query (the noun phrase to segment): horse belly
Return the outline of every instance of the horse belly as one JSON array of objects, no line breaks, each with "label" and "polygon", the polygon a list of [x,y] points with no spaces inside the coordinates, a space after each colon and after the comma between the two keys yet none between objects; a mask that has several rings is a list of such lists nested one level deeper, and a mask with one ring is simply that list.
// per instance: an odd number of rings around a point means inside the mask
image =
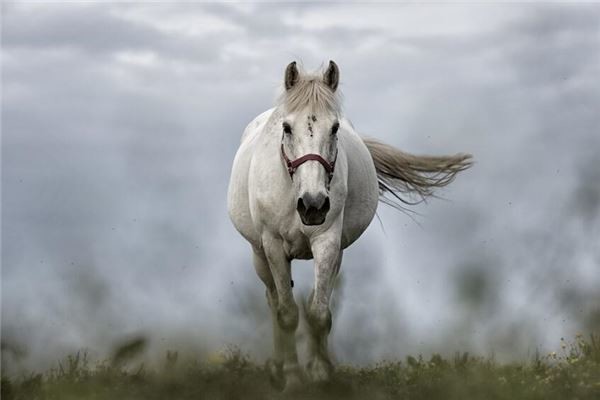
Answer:
[{"label": "horse belly", "polygon": [[345,209],[344,216],[344,223],[342,233],[342,248],[345,249],[357,240],[367,228],[370,224],[374,216],[377,205],[377,200],[366,206],[355,205],[357,206],[350,205]]},{"label": "horse belly", "polygon": [[369,225],[374,217],[377,207],[379,199],[379,191],[376,171],[370,154],[359,135],[349,135],[345,144],[346,150],[348,154],[348,192],[346,202],[344,209],[344,220],[342,234],[342,248],[346,248],[359,238]]}]

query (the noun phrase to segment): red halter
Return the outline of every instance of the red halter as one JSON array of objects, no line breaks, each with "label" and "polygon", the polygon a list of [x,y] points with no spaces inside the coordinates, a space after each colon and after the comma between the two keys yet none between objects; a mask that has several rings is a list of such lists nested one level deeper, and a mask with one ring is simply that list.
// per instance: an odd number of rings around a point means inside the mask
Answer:
[{"label": "red halter", "polygon": [[334,159],[330,162],[326,160],[318,154],[307,154],[296,159],[292,161],[286,154],[284,149],[284,145],[282,141],[281,146],[281,153],[287,167],[287,169],[291,179],[293,180],[293,175],[299,166],[306,162],[311,160],[318,161],[324,168],[328,174],[329,183],[331,182],[334,173],[335,165],[337,158],[337,149]]}]

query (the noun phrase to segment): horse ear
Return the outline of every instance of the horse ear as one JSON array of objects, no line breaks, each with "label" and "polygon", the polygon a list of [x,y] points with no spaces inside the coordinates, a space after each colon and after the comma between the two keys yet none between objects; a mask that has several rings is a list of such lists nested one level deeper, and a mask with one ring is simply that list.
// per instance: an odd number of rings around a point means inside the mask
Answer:
[{"label": "horse ear", "polygon": [[298,70],[296,66],[296,61],[293,61],[286,67],[284,80],[285,84],[285,88],[286,90],[290,90],[299,80],[299,74]]},{"label": "horse ear", "polygon": [[323,76],[323,81],[334,93],[338,86],[339,80],[339,69],[337,65],[334,61],[330,60],[329,65]]}]

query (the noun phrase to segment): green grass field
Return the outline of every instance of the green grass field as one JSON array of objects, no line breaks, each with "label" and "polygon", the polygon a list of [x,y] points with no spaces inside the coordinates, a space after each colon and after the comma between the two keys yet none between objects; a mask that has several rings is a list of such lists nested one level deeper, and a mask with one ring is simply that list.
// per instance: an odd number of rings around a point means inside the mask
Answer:
[{"label": "green grass field", "polygon": [[163,367],[152,369],[131,362],[130,357],[135,351],[132,347],[120,349],[111,360],[91,365],[84,352],[68,357],[51,370],[43,374],[32,374],[13,379],[2,378],[2,399],[84,399],[106,400],[127,399],[261,399],[280,398],[317,399],[428,399],[486,399],[561,399],[600,399],[600,336],[591,335],[588,339],[579,336],[572,342],[564,342],[558,352],[539,356],[525,363],[500,364],[492,360],[459,353],[449,360],[435,354],[431,358],[411,357],[401,361],[386,361],[367,367],[339,365],[332,381],[324,385],[306,385],[305,390],[286,397],[271,386],[268,375],[262,366],[255,364],[239,350],[228,349],[217,360],[186,362],[180,361],[176,353],[167,353]]}]

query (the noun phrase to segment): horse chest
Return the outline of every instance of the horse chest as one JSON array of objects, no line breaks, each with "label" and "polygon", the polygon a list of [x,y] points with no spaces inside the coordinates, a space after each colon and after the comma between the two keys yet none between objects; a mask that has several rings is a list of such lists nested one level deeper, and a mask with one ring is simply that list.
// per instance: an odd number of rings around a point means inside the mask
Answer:
[{"label": "horse chest", "polygon": [[287,256],[291,259],[310,259],[313,257],[309,241],[307,237],[299,232],[299,230],[286,233],[282,234],[283,244],[283,249]]}]

